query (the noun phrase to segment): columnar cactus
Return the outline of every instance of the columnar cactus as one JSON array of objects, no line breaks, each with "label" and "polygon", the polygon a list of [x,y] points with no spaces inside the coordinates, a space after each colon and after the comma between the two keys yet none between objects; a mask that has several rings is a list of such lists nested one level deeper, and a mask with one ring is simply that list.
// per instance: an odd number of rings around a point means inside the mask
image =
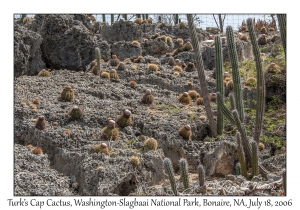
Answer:
[{"label": "columnar cactus", "polygon": [[232,69],[232,74],[234,86],[234,92],[237,110],[239,114],[239,117],[242,122],[244,121],[244,114],[243,99],[242,95],[240,78],[240,74],[238,66],[237,50],[236,49],[234,39],[234,35],[233,30],[231,26],[227,26],[226,31],[226,35],[227,39],[228,47]]},{"label": "columnar cactus", "polygon": [[239,162],[238,162],[235,167],[236,173],[236,175],[241,175],[241,166]]},{"label": "columnar cactus", "polygon": [[[224,95],[224,91],[223,74],[223,62],[222,49],[222,45],[220,40],[220,36],[215,36],[214,40],[215,42],[215,49],[216,55],[215,59],[216,73],[217,93],[218,92],[223,95]],[[220,107],[218,105],[217,124],[217,131],[218,135],[222,135],[223,131],[224,123],[223,114]]]},{"label": "columnar cactus", "polygon": [[249,32],[249,34],[253,49],[253,53],[255,58],[257,77],[256,80],[256,95],[257,99],[256,104],[256,120],[255,125],[254,142],[255,140],[258,145],[260,137],[262,128],[263,118],[265,99],[265,84],[264,73],[262,69],[262,65],[261,60],[260,53],[258,45],[256,36],[254,31],[253,22],[251,18],[250,18],[248,19],[247,20],[247,25]]},{"label": "columnar cactus", "polygon": [[199,164],[198,169],[198,173],[199,185],[200,187],[205,186],[205,172],[204,168],[202,164]]},{"label": "columnar cactus", "polygon": [[211,130],[213,137],[217,137],[217,129],[216,125],[210,104],[209,95],[206,84],[205,74],[204,73],[204,68],[201,50],[200,45],[197,34],[192,15],[188,14],[187,16],[188,20],[188,24],[191,36],[192,43],[195,55],[196,61],[196,65],[200,82],[201,92],[201,96],[203,97],[204,101],[205,109],[209,122]]},{"label": "columnar cactus", "polygon": [[100,62],[101,58],[100,49],[97,47],[95,50],[96,56],[97,67],[96,65],[97,74],[96,75],[100,74],[101,60]]},{"label": "columnar cactus", "polygon": [[257,176],[259,174],[258,161],[258,147],[256,142],[254,141],[252,141],[251,144],[252,148],[251,146],[252,150],[252,162],[251,160],[252,166],[252,176]]},{"label": "columnar cactus", "polygon": [[188,169],[188,164],[186,160],[187,159],[181,158],[179,162],[181,177],[185,189],[189,188],[189,184]]},{"label": "columnar cactus", "polygon": [[286,55],[286,14],[277,14],[277,18],[279,23],[280,29],[280,33],[283,47],[285,52],[285,57]]},{"label": "columnar cactus", "polygon": [[176,183],[175,179],[174,174],[173,166],[171,160],[169,158],[165,158],[163,162],[164,162],[164,165],[165,171],[167,174],[169,178],[171,184],[172,190],[175,196],[179,195],[178,194]]},{"label": "columnar cactus", "polygon": [[217,104],[219,108],[220,106],[220,109],[224,115],[231,123],[235,124],[235,121],[232,114],[225,105],[223,99],[223,95],[221,95],[218,91],[217,96]]},{"label": "columnar cactus", "polygon": [[233,93],[230,93],[229,96],[231,110],[235,110],[236,109],[234,99]]},{"label": "columnar cactus", "polygon": [[240,163],[241,169],[241,174],[245,177],[247,178],[248,177],[247,168],[245,157],[244,151],[241,143],[241,137],[239,132],[237,132],[236,135],[237,140],[238,144],[237,152],[238,154],[238,158]]}]

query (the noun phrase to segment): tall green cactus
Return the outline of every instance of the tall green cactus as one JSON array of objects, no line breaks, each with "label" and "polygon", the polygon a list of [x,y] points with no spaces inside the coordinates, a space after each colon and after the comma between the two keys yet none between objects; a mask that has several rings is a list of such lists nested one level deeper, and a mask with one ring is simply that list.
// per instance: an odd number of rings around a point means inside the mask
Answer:
[{"label": "tall green cactus", "polygon": [[125,20],[127,20],[127,14],[123,14],[124,21]]},{"label": "tall green cactus", "polygon": [[252,162],[251,160],[252,166],[252,176],[257,176],[259,174],[258,161],[258,147],[256,142],[254,141],[251,142],[252,150]]},{"label": "tall green cactus", "polygon": [[238,114],[239,112],[239,117],[242,122],[244,121],[244,115],[243,98],[242,94],[240,78],[240,74],[238,66],[238,63],[237,52],[234,40],[234,35],[233,30],[231,26],[227,26],[226,30],[226,34],[228,46],[229,53],[231,65],[232,67],[232,74],[234,86],[234,93],[236,102],[235,104],[237,108]]},{"label": "tall green cactus", "polygon": [[241,143],[241,137],[239,132],[237,132],[236,135],[238,146],[237,150],[239,162],[240,162],[241,169],[241,173],[244,177],[248,178],[247,167],[246,163],[245,156],[242,144]]},{"label": "tall green cactus", "polygon": [[200,187],[205,186],[205,172],[204,168],[202,164],[199,164],[198,168],[198,172],[199,184]]},{"label": "tall green cactus", "polygon": [[234,99],[233,93],[229,93],[229,98],[230,102],[231,110],[235,110],[236,109]]},{"label": "tall green cactus", "polygon": [[176,25],[179,23],[179,15],[178,14],[174,14],[174,21]]},{"label": "tall green cactus", "polygon": [[105,14],[102,14],[102,18],[103,22],[106,22],[106,18]]},{"label": "tall green cactus", "polygon": [[254,57],[255,59],[257,76],[257,80],[256,95],[257,99],[256,108],[256,120],[255,125],[254,140],[258,145],[262,129],[263,117],[265,102],[265,82],[260,53],[257,41],[257,38],[254,31],[253,22],[251,18],[250,18],[248,19],[247,20],[247,25],[249,32],[250,39],[252,44]]},{"label": "tall green cactus", "polygon": [[225,117],[233,124],[235,124],[235,121],[232,114],[225,105],[225,103],[224,105],[223,95],[221,95],[218,91],[217,94],[217,101],[218,109],[219,107]]},{"label": "tall green cactus", "polygon": [[[217,92],[219,92],[222,96],[224,95],[224,91],[223,72],[223,65],[222,46],[219,36],[215,36],[215,40],[214,38],[215,44],[215,50],[216,54],[215,58],[216,74]],[[217,124],[217,134],[222,136],[224,124],[223,114],[220,107],[218,105]]]},{"label": "tall green cactus", "polygon": [[189,184],[188,169],[188,164],[186,160],[187,159],[181,158],[179,162],[180,170],[181,174],[181,178],[183,182],[184,187],[185,189],[189,188]]},{"label": "tall green cactus", "polygon": [[97,69],[97,74],[100,74],[100,70],[101,60],[100,62],[101,58],[100,49],[98,47],[95,49],[96,57],[97,67],[96,65]]},{"label": "tall green cactus", "polygon": [[164,161],[164,166],[166,173],[167,173],[171,184],[172,190],[175,196],[179,195],[178,194],[177,188],[174,175],[174,172],[171,160],[169,158],[165,158]]},{"label": "tall green cactus", "polygon": [[111,14],[111,25],[113,25],[114,21],[114,14]]},{"label": "tall green cactus", "polygon": [[277,14],[277,18],[279,23],[280,28],[280,32],[283,48],[284,48],[285,56],[286,58],[286,14]]},{"label": "tall green cactus", "polygon": [[209,122],[213,138],[217,136],[217,129],[213,114],[211,109],[209,95],[206,84],[206,81],[204,72],[204,68],[201,50],[200,45],[195,27],[193,18],[191,14],[187,15],[189,30],[191,35],[191,39],[195,55],[197,71],[198,71],[198,76],[200,81],[201,95],[203,97],[205,109]]},{"label": "tall green cactus", "polygon": [[283,174],[283,184],[284,194],[286,197],[286,180],[287,182],[286,177],[286,169],[284,169],[283,172],[282,176]]}]

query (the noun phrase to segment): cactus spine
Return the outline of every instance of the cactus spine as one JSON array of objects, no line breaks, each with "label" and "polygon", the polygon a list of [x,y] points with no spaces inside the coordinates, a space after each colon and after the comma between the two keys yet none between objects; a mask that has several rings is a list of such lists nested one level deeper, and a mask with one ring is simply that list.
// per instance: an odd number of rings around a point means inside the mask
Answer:
[{"label": "cactus spine", "polygon": [[198,168],[198,172],[199,184],[200,187],[205,186],[205,172],[204,168],[202,164],[199,164]]},{"label": "cactus spine", "polygon": [[239,162],[240,162],[241,172],[242,175],[247,178],[248,176],[247,172],[247,168],[246,164],[244,151],[241,143],[241,137],[239,132],[237,132],[236,135],[237,140],[238,144],[238,146],[237,150]]},{"label": "cactus spine", "polygon": [[167,173],[171,184],[172,190],[175,196],[179,195],[178,194],[178,193],[175,180],[173,167],[170,159],[169,158],[165,158],[164,161],[164,166],[165,170]]},{"label": "cactus spine", "polygon": [[211,130],[213,137],[217,137],[217,129],[213,114],[211,109],[209,96],[206,84],[205,76],[204,71],[204,67],[203,63],[201,50],[197,35],[195,26],[193,22],[193,18],[191,14],[187,14],[188,21],[188,25],[191,36],[192,43],[194,51],[195,51],[196,65],[200,82],[201,90],[201,96],[203,97],[204,101],[205,110],[208,118]]},{"label": "cactus spine", "polygon": [[188,169],[188,164],[186,160],[186,159],[181,158],[179,162],[181,175],[181,180],[182,178],[183,184],[185,189],[189,188],[189,184]]},{"label": "cactus spine", "polygon": [[98,47],[95,49],[96,55],[97,69],[97,75],[99,73],[100,76],[100,70],[101,60],[100,62],[101,59],[100,50]]},{"label": "cactus spine", "polygon": [[280,32],[283,48],[284,48],[285,56],[286,58],[286,14],[277,14],[277,18],[279,23],[280,28]]},{"label": "cactus spine", "polygon": [[262,128],[263,118],[264,109],[265,95],[265,86],[264,73],[263,73],[261,60],[260,53],[257,41],[257,38],[254,32],[253,22],[251,18],[250,17],[247,21],[247,25],[249,32],[250,39],[253,47],[253,52],[255,59],[257,75],[257,82],[256,93],[257,97],[256,112],[256,121],[255,125],[254,142],[255,140],[258,145],[260,137]]},{"label": "cactus spine", "polygon": [[240,76],[238,65],[237,52],[234,41],[234,37],[233,30],[231,26],[227,26],[226,31],[226,35],[228,46],[229,53],[230,57],[230,60],[232,68],[232,73],[234,85],[234,93],[236,102],[235,104],[237,108],[238,114],[239,112],[239,117],[241,121],[244,121],[244,114],[243,101],[241,89]]},{"label": "cactus spine", "polygon": [[252,176],[257,176],[259,174],[258,161],[258,147],[256,142],[254,141],[251,142],[252,150]]},{"label": "cactus spine", "polygon": [[[224,95],[224,91],[223,74],[223,64],[222,47],[221,43],[220,38],[219,36],[215,36],[215,41],[216,63],[215,61],[216,69],[216,74],[217,90],[222,96]],[[222,136],[224,120],[223,114],[220,107],[218,105],[217,124],[217,134]]]}]

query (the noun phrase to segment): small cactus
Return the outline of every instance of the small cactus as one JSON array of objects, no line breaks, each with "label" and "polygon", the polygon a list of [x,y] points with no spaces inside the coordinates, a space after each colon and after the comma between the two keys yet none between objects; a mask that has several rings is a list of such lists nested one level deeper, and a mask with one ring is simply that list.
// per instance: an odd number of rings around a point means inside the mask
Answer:
[{"label": "small cactus", "polygon": [[83,112],[82,108],[76,105],[74,105],[69,111],[68,115],[69,115],[70,120],[81,120],[83,117]]},{"label": "small cactus", "polygon": [[187,105],[191,103],[191,98],[188,93],[189,92],[185,92],[181,94],[180,93],[179,99],[178,97],[179,102],[185,105]]},{"label": "small cactus", "polygon": [[258,44],[261,45],[266,45],[267,43],[267,39],[265,34],[262,34],[261,37],[258,38]]},{"label": "small cactus", "polygon": [[188,169],[188,164],[186,160],[187,159],[181,158],[179,161],[180,170],[181,176],[181,178],[183,182],[184,188],[187,189],[189,188],[189,184]]},{"label": "small cactus", "polygon": [[131,88],[132,87],[136,87],[137,86],[137,82],[134,80],[130,80],[129,84]]},{"label": "small cactus", "polygon": [[43,152],[41,148],[37,146],[32,149],[32,153],[38,155],[39,154],[43,154]]},{"label": "small cactus", "polygon": [[40,102],[41,101],[37,98],[34,98],[33,101],[34,104],[39,104]]},{"label": "small cactus", "polygon": [[157,140],[153,138],[149,138],[145,140],[144,145],[147,149],[152,150],[156,150],[158,146]]},{"label": "small cactus", "polygon": [[196,100],[196,104],[199,105],[204,105],[204,101],[202,97],[198,97]]},{"label": "small cactus", "polygon": [[102,143],[100,144],[99,144],[94,147],[94,152],[97,153],[105,153],[103,154],[109,155],[110,153],[110,151],[106,143]]},{"label": "small cactus", "polygon": [[182,72],[182,67],[176,65],[176,66],[173,67],[173,70],[178,72]]},{"label": "small cactus", "polygon": [[231,74],[228,72],[224,72],[223,75],[223,79],[225,80],[227,78],[231,78]]},{"label": "small cactus", "polygon": [[151,90],[149,89],[148,88],[145,92],[145,93],[142,98],[142,103],[147,104],[153,104],[154,100],[154,96],[152,94]]},{"label": "small cactus", "polygon": [[159,69],[157,65],[155,64],[152,63],[148,64],[148,70],[153,71],[158,71]]},{"label": "small cactus", "polygon": [[179,24],[179,28],[182,29],[183,28],[187,28],[186,24],[184,22],[180,22]]},{"label": "small cactus", "polygon": [[262,34],[266,34],[267,32],[267,31],[266,27],[262,27],[260,31]]},{"label": "small cactus", "polygon": [[120,61],[117,57],[116,55],[112,55],[112,58],[110,60],[110,65],[113,66],[119,66],[117,65],[121,62]]},{"label": "small cactus", "polygon": [[102,137],[106,140],[117,140],[119,136],[119,132],[118,128],[115,127],[115,121],[111,120],[109,120],[108,123],[108,125],[102,129]]},{"label": "small cactus", "polygon": [[196,90],[189,90],[188,93],[192,100],[195,100],[199,94]]},{"label": "small cactus", "polygon": [[261,142],[259,142],[259,146],[258,144],[259,150],[264,150],[265,149],[265,145]]},{"label": "small cactus", "polygon": [[110,73],[110,78],[115,79],[119,79],[119,76],[116,70],[115,69],[111,69],[113,70],[110,70],[109,75]]},{"label": "small cactus", "polygon": [[233,91],[234,86],[233,81],[234,80],[231,80],[226,83],[226,87],[229,92]]},{"label": "small cactus", "polygon": [[192,72],[196,70],[194,63],[190,62],[189,62],[184,70],[187,72]]},{"label": "small cactus", "polygon": [[137,70],[137,66],[136,65],[132,65],[131,68],[131,70]]},{"label": "small cactus", "polygon": [[138,156],[134,155],[132,157],[131,155],[130,162],[131,164],[135,166],[138,166],[140,164],[140,160],[139,160]]},{"label": "small cactus", "polygon": [[235,167],[236,173],[236,175],[241,175],[241,167],[240,163],[237,163]]},{"label": "small cactus", "polygon": [[216,102],[217,98],[217,97],[216,93],[212,93],[210,96],[210,101],[212,102]]},{"label": "small cactus", "polygon": [[110,77],[110,73],[105,71],[103,73],[102,71],[100,75],[101,77],[102,78],[109,79]]},{"label": "small cactus", "polygon": [[175,65],[175,61],[173,57],[170,57],[168,61],[168,65],[173,66]]},{"label": "small cactus", "polygon": [[44,70],[41,70],[38,74],[39,77],[46,77],[50,76],[50,72],[48,70],[42,69]]},{"label": "small cactus", "polygon": [[132,122],[131,113],[128,109],[124,109],[123,112],[123,114],[117,117],[116,122],[118,125],[119,126],[122,128],[124,128],[124,127],[132,125]]},{"label": "small cactus", "polygon": [[36,128],[40,130],[44,130],[46,126],[46,121],[44,116],[39,116],[37,121],[35,127]]},{"label": "small cactus", "polygon": [[120,62],[117,67],[117,70],[126,70],[126,67],[124,63],[122,62]]},{"label": "small cactus", "polygon": [[248,36],[244,34],[239,37],[241,39],[239,40],[248,41]]},{"label": "small cactus", "polygon": [[186,126],[181,126],[178,131],[179,135],[183,137],[183,139],[188,140],[189,140],[192,135],[192,131],[190,125],[184,125]]},{"label": "small cactus", "polygon": [[125,60],[124,58],[124,63],[132,63],[131,59],[130,58],[126,58]]},{"label": "small cactus", "polygon": [[275,63],[273,62],[269,64],[266,68],[268,73],[277,73],[281,72],[280,67]]},{"label": "small cactus", "polygon": [[169,36],[167,36],[167,43],[172,43],[173,41],[171,37]]},{"label": "small cactus", "polygon": [[179,38],[175,41],[179,44],[183,44],[184,42],[182,38]]},{"label": "small cactus", "polygon": [[159,34],[155,33],[157,34],[155,34],[150,37],[151,39],[155,39],[159,37]]},{"label": "small cactus", "polygon": [[136,18],[134,21],[135,24],[141,25],[143,22],[144,21],[140,18]]},{"label": "small cactus", "polygon": [[71,86],[65,86],[62,91],[61,94],[61,98],[66,101],[70,101],[74,99],[75,95],[74,96],[74,91]]},{"label": "small cactus", "polygon": [[177,188],[174,175],[174,171],[172,163],[170,159],[169,158],[165,158],[163,162],[164,162],[164,166],[166,173],[167,173],[171,184],[172,190],[175,196],[179,195],[178,194]]},{"label": "small cactus", "polygon": [[256,85],[257,80],[256,79],[255,77],[249,77],[248,79],[247,77],[246,84],[246,85],[255,87]]},{"label": "small cactus", "polygon": [[183,46],[184,50],[185,51],[189,51],[193,50],[192,44],[189,42],[188,42]]},{"label": "small cactus", "polygon": [[204,168],[202,164],[199,164],[198,169],[198,173],[199,185],[200,187],[205,186],[205,172]]},{"label": "small cactus", "polygon": [[142,58],[143,58],[143,56],[139,56],[132,61],[135,63],[140,63]]},{"label": "small cactus", "polygon": [[248,176],[247,172],[247,168],[246,164],[245,155],[242,145],[241,140],[241,136],[239,132],[237,132],[236,135],[237,140],[238,144],[237,153],[238,153],[238,157],[241,167],[241,172],[243,176],[247,178]]},{"label": "small cactus", "polygon": [[132,45],[136,47],[140,47],[140,43],[136,40],[134,40],[133,42],[132,40]]}]

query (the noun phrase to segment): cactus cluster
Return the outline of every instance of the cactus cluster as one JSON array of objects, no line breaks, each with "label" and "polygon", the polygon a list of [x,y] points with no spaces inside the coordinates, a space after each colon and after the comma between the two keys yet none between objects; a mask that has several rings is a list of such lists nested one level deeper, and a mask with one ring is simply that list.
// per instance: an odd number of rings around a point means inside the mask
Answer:
[{"label": "cactus cluster", "polygon": [[190,90],[189,89],[188,94],[191,98],[193,100],[194,100],[199,96],[201,95],[195,90]]}]

